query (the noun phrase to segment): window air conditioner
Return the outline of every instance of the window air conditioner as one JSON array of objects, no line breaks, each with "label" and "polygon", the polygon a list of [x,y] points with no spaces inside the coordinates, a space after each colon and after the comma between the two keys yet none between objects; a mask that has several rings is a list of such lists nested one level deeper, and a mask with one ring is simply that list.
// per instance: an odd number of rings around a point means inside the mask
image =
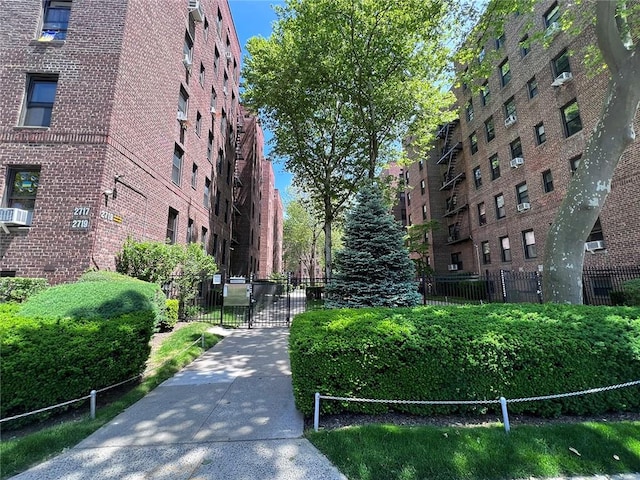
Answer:
[{"label": "window air conditioner", "polygon": [[601,250],[605,249],[605,245],[604,241],[598,240],[600,241],[594,241],[586,242],[585,245],[585,251],[591,252],[592,253],[597,250]]},{"label": "window air conditioner", "polygon": [[547,26],[544,36],[547,38],[551,36],[553,36],[560,32],[561,28],[558,22],[554,21]]},{"label": "window air conditioner", "polygon": [[216,112],[216,108],[215,106],[211,106],[210,109],[210,113],[215,114]]},{"label": "window air conditioner", "polygon": [[504,123],[507,128],[513,125],[517,120],[517,118],[515,114],[511,114],[506,118]]},{"label": "window air conditioner", "polygon": [[200,0],[189,0],[189,11],[195,22],[203,22],[205,16],[202,7]]},{"label": "window air conditioner", "polygon": [[231,51],[226,51],[225,56],[228,61],[229,61],[233,58],[232,53]]},{"label": "window air conditioner", "polygon": [[518,203],[517,208],[518,212],[523,212],[530,209],[531,207],[530,203],[526,202],[524,202],[519,204]]},{"label": "window air conditioner", "polygon": [[8,225],[22,226],[26,226],[30,224],[29,219],[29,211],[16,208],[0,208],[0,223]]},{"label": "window air conditioner", "polygon": [[524,159],[521,157],[515,157],[510,161],[510,165],[512,168],[516,168],[523,165],[524,163]]},{"label": "window air conditioner", "polygon": [[458,265],[456,264],[452,264],[448,265],[448,270],[451,271],[457,271],[458,269]]},{"label": "window air conditioner", "polygon": [[185,54],[183,59],[183,63],[186,68],[190,71],[191,70],[192,62],[191,56],[187,54]]},{"label": "window air conditioner", "polygon": [[185,112],[179,111],[177,113],[177,120],[182,123],[187,121],[187,115]]},{"label": "window air conditioner", "polygon": [[453,242],[455,239],[453,236],[448,236],[448,242]]},{"label": "window air conditioner", "polygon": [[554,87],[558,87],[572,80],[573,77],[571,72],[563,72],[555,78],[551,85]]}]

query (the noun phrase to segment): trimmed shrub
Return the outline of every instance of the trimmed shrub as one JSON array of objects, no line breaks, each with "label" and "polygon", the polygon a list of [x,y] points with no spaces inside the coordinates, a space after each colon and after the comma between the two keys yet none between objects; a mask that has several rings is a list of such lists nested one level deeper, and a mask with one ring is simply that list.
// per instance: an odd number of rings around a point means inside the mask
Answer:
[{"label": "trimmed shrub", "polygon": [[161,331],[167,331],[172,330],[175,326],[178,320],[179,300],[175,299],[166,299],[166,321],[159,325]]},{"label": "trimmed shrub", "polygon": [[142,281],[112,272],[98,271],[84,274],[80,282],[69,284],[63,284],[52,287],[30,298],[20,309],[20,315],[32,318],[70,318],[87,320],[92,319],[108,319],[150,308],[152,309],[156,331],[166,320],[166,297],[158,285]]},{"label": "trimmed shrub", "polygon": [[[572,392],[640,379],[640,309],[621,307],[602,307],[520,304],[452,307],[422,307],[410,309],[368,309],[312,311],[296,316],[290,335],[290,352],[294,391],[297,407],[306,415],[312,415],[314,393],[348,397],[413,400],[495,400],[502,396],[511,399]],[[594,414],[610,410],[617,411],[636,409],[640,406],[638,386],[595,394],[534,402],[509,403],[510,412],[554,416],[561,414]],[[380,413],[391,409],[419,414],[485,412],[487,407],[388,405],[327,401],[322,403],[323,413],[335,413],[346,411]],[[488,408],[499,412],[499,404]]]},{"label": "trimmed shrub", "polygon": [[42,278],[5,277],[1,277],[0,280],[0,302],[23,302],[29,297],[46,289],[49,285],[46,279]]},{"label": "trimmed shrub", "polygon": [[635,279],[623,282],[621,291],[615,291],[610,293],[611,298],[613,305],[640,306],[640,279]]},{"label": "trimmed shrub", "polygon": [[[150,298],[135,291],[130,291],[111,298],[110,302],[130,304],[132,297],[136,299],[136,311],[123,312],[119,310],[107,319],[93,315],[89,317],[48,315],[30,317],[20,316],[17,307],[0,308],[0,348],[2,355],[0,366],[3,400],[0,407],[0,416],[8,417],[85,396],[93,389],[103,388],[136,376],[143,372],[150,350],[149,341],[153,332],[154,306]],[[93,307],[94,311],[107,310],[115,312],[114,308],[101,309]],[[77,310],[87,313],[91,308]],[[107,284],[101,283],[102,288],[107,289]],[[82,297],[88,300],[92,297]]]}]

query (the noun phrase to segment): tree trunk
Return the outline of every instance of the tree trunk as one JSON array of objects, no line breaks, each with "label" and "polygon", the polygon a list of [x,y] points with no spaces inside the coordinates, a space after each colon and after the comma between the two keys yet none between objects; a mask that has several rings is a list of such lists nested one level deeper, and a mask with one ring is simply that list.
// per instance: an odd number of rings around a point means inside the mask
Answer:
[{"label": "tree trunk", "polygon": [[588,142],[580,164],[569,186],[568,191],[557,213],[546,239],[543,282],[544,299],[548,302],[559,303],[581,304],[583,299],[582,274],[585,252],[585,242],[603,207],[606,198],[611,188],[611,183],[614,171],[625,149],[635,138],[633,123],[640,99],[640,84],[637,80],[638,73],[634,67],[636,62],[629,62],[618,71],[612,74],[601,116]]},{"label": "tree trunk", "polygon": [[331,201],[331,196],[325,196],[324,201],[324,226],[323,226],[325,237],[324,249],[325,271],[325,280],[331,279],[332,269],[332,225],[333,213]]}]

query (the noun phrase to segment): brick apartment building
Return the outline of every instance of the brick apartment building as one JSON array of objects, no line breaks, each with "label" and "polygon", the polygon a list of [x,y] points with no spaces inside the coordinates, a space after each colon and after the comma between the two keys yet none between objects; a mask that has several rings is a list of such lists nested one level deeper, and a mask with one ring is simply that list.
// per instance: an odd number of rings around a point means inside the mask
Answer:
[{"label": "brick apartment building", "polygon": [[[455,90],[460,115],[458,119],[442,127],[437,136],[437,143],[429,158],[419,159],[409,167],[406,173],[411,201],[407,207],[409,224],[434,219],[439,221],[441,227],[431,233],[431,265],[437,274],[457,273],[476,274],[501,270],[533,272],[542,269],[546,235],[600,113],[607,82],[605,75],[589,77],[584,61],[585,47],[596,42],[593,27],[583,30],[579,36],[572,37],[557,29],[557,21],[567,2],[546,0],[535,4],[534,31],[542,30],[553,39],[546,50],[538,42],[523,47],[527,18],[514,16],[505,23],[505,35],[486,44],[485,51],[497,49],[501,57],[479,94],[464,84]],[[636,212],[640,195],[640,145],[636,142],[627,150],[617,168],[605,206],[588,239],[585,267],[608,267],[640,264],[640,217]]]},{"label": "brick apartment building", "polygon": [[263,147],[264,143],[264,135],[257,117],[250,114],[241,105],[242,122],[239,129],[234,197],[234,228],[231,257],[232,275],[248,277],[252,274],[258,278],[267,279],[272,272],[282,272],[282,255],[283,207],[278,190],[274,186],[275,178],[271,162],[264,157]]},{"label": "brick apartment building", "polygon": [[232,224],[239,120],[243,119],[239,106],[240,47],[227,0],[160,0],[152,5],[142,0],[24,0],[2,2],[2,16],[12,25],[2,33],[0,76],[4,88],[0,100],[0,189],[3,193],[0,220],[0,275],[46,277],[53,283],[76,279],[87,268],[114,269],[114,256],[128,235],[138,240],[165,240],[182,243],[199,241],[216,260],[222,273],[231,273]]}]

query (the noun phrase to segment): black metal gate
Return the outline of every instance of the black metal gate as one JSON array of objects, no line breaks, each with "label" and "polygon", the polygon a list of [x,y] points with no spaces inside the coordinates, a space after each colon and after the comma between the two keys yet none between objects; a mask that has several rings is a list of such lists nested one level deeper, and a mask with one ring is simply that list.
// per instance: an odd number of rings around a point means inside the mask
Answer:
[{"label": "black metal gate", "polygon": [[[237,283],[224,285],[213,283],[213,277],[202,278],[198,297],[181,308],[182,315],[185,320],[205,321],[229,327],[259,328],[268,327],[289,327],[294,316],[308,309],[322,307],[324,292],[324,280],[307,281],[293,280],[287,278],[280,281],[266,280],[254,280],[249,283]],[[164,287],[167,298],[179,298],[178,292],[172,282]],[[239,300],[238,291],[246,293],[246,301]],[[232,299],[231,290],[234,290],[236,297]]]}]

